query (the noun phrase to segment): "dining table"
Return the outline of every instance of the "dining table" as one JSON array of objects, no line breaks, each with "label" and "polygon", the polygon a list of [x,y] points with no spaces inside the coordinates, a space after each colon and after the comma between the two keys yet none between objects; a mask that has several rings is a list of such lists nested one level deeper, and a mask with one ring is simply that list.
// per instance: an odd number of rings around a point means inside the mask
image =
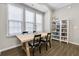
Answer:
[{"label": "dining table", "polygon": [[26,34],[22,34],[16,35],[16,36],[21,43],[21,44],[25,43],[25,47],[24,51],[26,52],[27,56],[30,56],[30,51],[28,42],[34,39],[34,35],[41,34],[41,37],[45,37],[47,34],[47,32],[41,32],[43,33],[38,33]]}]

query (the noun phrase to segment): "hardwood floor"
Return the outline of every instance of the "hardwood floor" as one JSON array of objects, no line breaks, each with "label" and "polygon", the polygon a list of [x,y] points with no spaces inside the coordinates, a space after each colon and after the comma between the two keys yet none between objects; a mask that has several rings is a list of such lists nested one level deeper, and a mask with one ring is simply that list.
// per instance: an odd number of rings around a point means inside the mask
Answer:
[{"label": "hardwood floor", "polygon": [[[62,41],[61,46],[59,41],[58,41],[52,40],[52,47],[47,49],[49,50],[47,52],[44,46],[42,46],[42,51],[41,55],[38,51],[38,49],[36,49],[35,54],[35,56],[79,56],[79,46],[78,45],[74,45],[69,43],[70,44],[67,44],[63,42]],[[26,54],[21,47],[19,47],[6,51],[2,52],[1,56],[26,56]],[[30,50],[31,50],[31,49],[30,48]],[[31,54],[32,56],[32,53]]]}]

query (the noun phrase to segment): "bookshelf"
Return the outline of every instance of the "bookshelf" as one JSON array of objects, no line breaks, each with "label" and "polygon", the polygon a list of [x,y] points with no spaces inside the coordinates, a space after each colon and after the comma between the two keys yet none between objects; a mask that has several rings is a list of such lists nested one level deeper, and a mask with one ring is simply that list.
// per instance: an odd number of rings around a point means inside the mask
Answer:
[{"label": "bookshelf", "polygon": [[60,42],[64,41],[62,42],[67,42],[68,45],[68,43],[69,39],[68,41],[69,35],[69,20],[63,20],[55,19],[53,20],[52,21],[52,30],[51,28],[52,32],[51,30],[52,34],[52,39],[57,40],[59,40]]},{"label": "bookshelf", "polygon": [[61,20],[61,28],[60,41],[68,42],[67,43],[68,45],[69,37],[69,20]]},{"label": "bookshelf", "polygon": [[56,19],[57,20],[53,20],[52,23],[52,39],[56,40],[60,40],[60,21]]}]

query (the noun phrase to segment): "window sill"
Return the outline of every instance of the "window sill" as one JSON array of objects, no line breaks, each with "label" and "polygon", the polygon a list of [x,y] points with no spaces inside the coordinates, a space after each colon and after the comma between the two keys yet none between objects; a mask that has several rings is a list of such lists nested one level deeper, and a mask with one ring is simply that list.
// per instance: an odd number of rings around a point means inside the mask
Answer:
[{"label": "window sill", "polygon": [[16,37],[16,35],[20,35],[21,34],[10,35],[8,34],[5,36],[10,38],[11,37]]}]

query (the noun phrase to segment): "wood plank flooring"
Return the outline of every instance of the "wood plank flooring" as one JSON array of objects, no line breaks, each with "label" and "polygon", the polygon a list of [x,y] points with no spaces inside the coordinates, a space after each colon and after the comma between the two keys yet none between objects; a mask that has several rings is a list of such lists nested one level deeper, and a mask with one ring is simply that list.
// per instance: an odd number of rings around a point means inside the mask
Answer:
[{"label": "wood plank flooring", "polygon": [[[70,44],[67,44],[63,42],[62,41],[61,46],[59,41],[58,41],[52,40],[52,47],[47,49],[49,50],[47,52],[44,45],[42,47],[42,53],[40,54],[37,48],[35,51],[35,56],[79,56],[79,46],[78,45],[74,45],[69,43]],[[6,51],[2,52],[1,56],[26,56],[26,54],[22,48],[20,47],[19,47]],[[30,48],[30,50],[31,50],[31,49]],[[32,56],[32,53],[31,54]]]}]

